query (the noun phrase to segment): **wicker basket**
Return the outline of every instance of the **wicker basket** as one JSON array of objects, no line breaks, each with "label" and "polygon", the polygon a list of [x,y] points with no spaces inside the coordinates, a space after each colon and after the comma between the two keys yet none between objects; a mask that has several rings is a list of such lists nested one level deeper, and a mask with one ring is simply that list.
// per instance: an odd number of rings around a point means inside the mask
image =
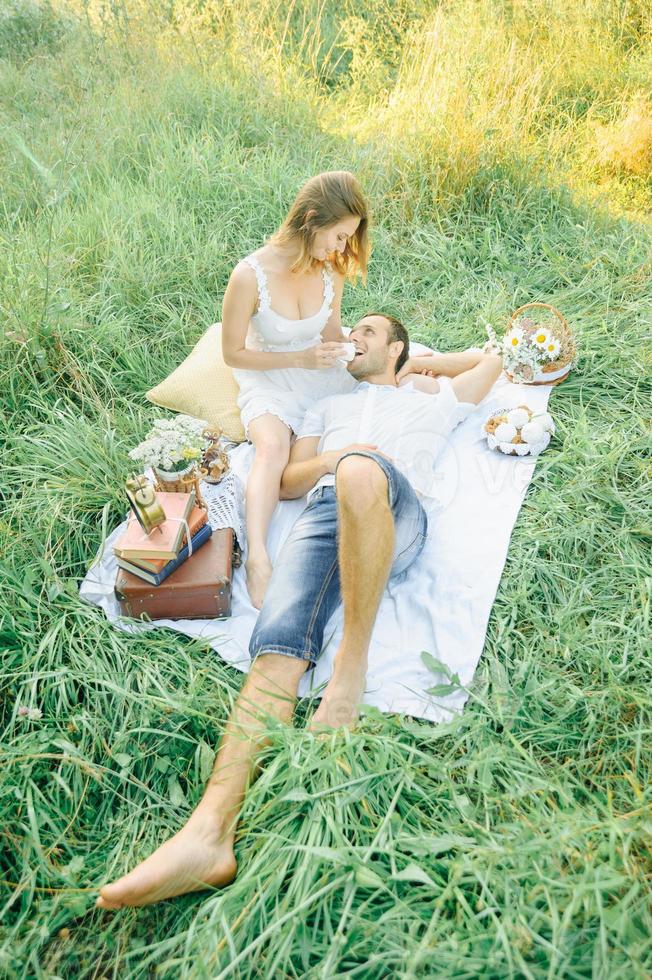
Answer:
[{"label": "wicker basket", "polygon": [[[577,351],[574,339],[570,328],[563,314],[552,305],[540,302],[533,302],[522,306],[512,314],[506,332],[510,331],[518,319],[530,312],[545,310],[548,322],[554,320],[554,332],[560,343],[560,350],[559,357],[554,361],[549,362],[542,366],[534,376],[533,380],[525,383],[536,385],[557,385],[567,378],[574,363]],[[510,381],[514,380],[509,371],[505,369],[506,374]],[[542,324],[537,322],[537,327]]]},{"label": "wicker basket", "polygon": [[207,510],[207,506],[202,496],[200,489],[200,482],[207,473],[207,470],[195,466],[187,473],[178,475],[176,479],[170,480],[162,475],[155,467],[152,467],[155,484],[155,489],[162,492],[174,492],[189,493],[194,487],[195,491],[195,504]]}]

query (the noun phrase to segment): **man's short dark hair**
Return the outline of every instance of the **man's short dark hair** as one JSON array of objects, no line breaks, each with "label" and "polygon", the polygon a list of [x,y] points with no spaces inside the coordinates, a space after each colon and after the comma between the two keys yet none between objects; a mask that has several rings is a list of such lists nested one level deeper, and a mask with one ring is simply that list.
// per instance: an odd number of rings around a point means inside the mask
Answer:
[{"label": "man's short dark hair", "polygon": [[366,312],[363,318],[371,316],[377,316],[383,318],[388,321],[390,328],[388,332],[388,345],[396,341],[401,341],[403,344],[403,349],[398,358],[395,368],[395,374],[401,369],[406,362],[409,356],[409,336],[407,330],[401,321],[391,314],[379,312]]}]

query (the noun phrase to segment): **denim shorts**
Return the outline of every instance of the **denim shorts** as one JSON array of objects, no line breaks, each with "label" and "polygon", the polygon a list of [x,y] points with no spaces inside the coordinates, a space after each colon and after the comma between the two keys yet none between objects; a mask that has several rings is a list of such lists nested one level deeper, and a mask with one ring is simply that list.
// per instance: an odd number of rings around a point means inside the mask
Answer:
[{"label": "denim shorts", "polygon": [[[252,659],[264,653],[274,653],[308,661],[310,666],[314,666],[321,652],[326,624],[341,600],[337,543],[338,527],[338,508],[335,486],[321,486],[314,492],[286,540],[279,555],[250,641],[249,650]],[[381,467],[388,481],[388,496],[395,527],[395,546],[390,578],[402,575],[422,551],[427,534],[427,515],[415,491],[405,476],[386,458],[376,453],[358,450],[343,455],[338,463],[348,455],[366,456],[372,459]]]}]

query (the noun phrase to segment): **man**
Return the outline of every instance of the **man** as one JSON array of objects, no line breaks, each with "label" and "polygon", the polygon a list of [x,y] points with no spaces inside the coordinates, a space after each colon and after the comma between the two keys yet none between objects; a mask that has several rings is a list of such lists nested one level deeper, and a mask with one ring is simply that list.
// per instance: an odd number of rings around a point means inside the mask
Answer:
[{"label": "man", "polygon": [[[402,575],[424,547],[428,519],[422,502],[431,495],[436,454],[454,426],[486,396],[503,368],[499,355],[471,352],[408,358],[409,337],[399,320],[379,313],[364,315],[349,336],[357,352],[347,368],[359,383],[354,392],[324,399],[306,416],[282,478],[281,496],[296,499],[310,491],[309,500],[281,549],[250,644],[253,664],[226,725],[213,772],[200,803],[182,830],[130,873],[102,889],[97,906],[108,909],[147,904],[209,886],[223,886],[233,880],[237,871],[233,848],[237,817],[260,750],[267,742],[268,717],[290,723],[300,678],[321,652],[325,624],[341,600],[344,613],[343,636],[335,656],[333,674],[309,726],[315,731],[354,723],[364,688],[368,650],[377,611],[388,577]],[[440,379],[424,376],[421,372],[437,373]]]}]

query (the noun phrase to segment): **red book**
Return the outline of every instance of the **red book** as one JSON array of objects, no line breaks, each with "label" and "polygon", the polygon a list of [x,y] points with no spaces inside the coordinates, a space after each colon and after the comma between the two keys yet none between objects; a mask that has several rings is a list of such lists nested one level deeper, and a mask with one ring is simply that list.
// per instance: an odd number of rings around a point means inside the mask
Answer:
[{"label": "red book", "polygon": [[163,524],[146,534],[134,514],[129,517],[127,529],[114,546],[114,552],[117,556],[132,560],[163,560],[163,564],[177,556],[186,538],[184,520],[189,524],[191,536],[206,521],[207,515],[205,510],[194,506],[194,489],[191,493],[157,492],[156,496],[164,511],[167,519]]}]

